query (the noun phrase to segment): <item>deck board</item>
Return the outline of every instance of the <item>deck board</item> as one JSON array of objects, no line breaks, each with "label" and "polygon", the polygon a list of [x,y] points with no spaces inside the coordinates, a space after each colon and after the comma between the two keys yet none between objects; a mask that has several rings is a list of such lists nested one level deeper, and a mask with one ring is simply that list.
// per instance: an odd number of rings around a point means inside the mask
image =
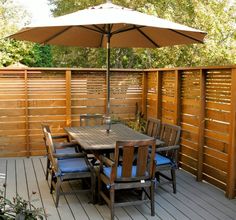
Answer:
[{"label": "deck board", "polygon": [[[216,219],[216,217],[212,215],[206,210],[197,204],[196,203],[193,197],[192,199],[188,192],[186,193],[185,194],[185,189],[178,185],[178,189],[181,188],[181,190],[178,190],[178,194],[177,195],[171,194],[172,196],[177,198],[186,206],[193,210],[199,215],[198,219],[200,218],[210,220]],[[171,187],[164,186],[166,187],[163,187],[166,191],[171,189],[169,188]]]},{"label": "deck board", "polygon": [[11,199],[16,196],[16,180],[15,159],[9,159],[11,160],[7,160],[7,164],[6,181],[6,197],[10,199]]},{"label": "deck board", "polygon": [[224,198],[224,192],[221,190],[220,190],[214,186],[203,182],[198,182],[194,181],[193,182],[194,178],[193,176],[188,174],[189,173],[181,172],[181,175],[179,175],[179,178],[184,181],[188,183],[189,183],[189,185],[195,188],[196,188],[205,194],[206,194],[210,197],[223,204],[224,206],[229,208],[235,211],[235,207],[236,199],[232,200],[226,199],[222,199],[223,196]]},{"label": "deck board", "polygon": [[32,162],[32,160],[26,159],[22,160],[24,161],[25,170],[27,181],[28,186],[28,190],[32,205],[33,205],[38,208],[43,207],[44,204],[43,204],[40,192],[40,190],[37,184],[37,180],[35,175],[34,168]]},{"label": "deck board", "polygon": [[6,180],[6,174],[7,164],[7,160],[3,159],[0,159],[0,189],[3,193],[3,196],[5,196],[5,192],[6,192],[5,188]]},{"label": "deck board", "polygon": [[217,218],[226,220],[227,219],[231,219],[236,217],[236,213],[232,214],[231,210],[229,209],[220,202],[208,194],[207,194],[203,192],[198,188],[188,184],[181,178],[179,178],[178,181],[184,188],[188,190],[188,192],[193,194],[193,198],[197,198],[201,200],[199,203],[199,205],[206,207],[207,207],[207,211],[208,210],[217,217]]},{"label": "deck board", "polygon": [[[96,220],[109,219],[110,215],[109,208],[105,205],[94,205],[90,203],[89,192],[80,192],[73,195],[60,196],[60,199],[58,208],[55,207],[55,196],[50,194],[49,183],[45,179],[46,162],[45,157],[33,157],[29,158],[0,158],[0,185],[2,190],[5,190],[6,197],[10,199],[18,193],[25,199],[30,199],[35,207],[43,207],[47,215],[45,219],[52,220]],[[195,177],[181,169],[177,173],[177,194],[172,194],[172,189],[170,185],[164,185],[157,188],[155,195],[155,207],[156,214],[153,218],[150,214],[150,203],[137,206],[120,207],[115,209],[115,219],[118,220],[178,220],[189,219],[197,220],[206,219],[204,220],[236,219],[236,199],[232,200],[225,198],[224,192],[213,186],[204,182],[196,182]],[[62,189],[66,191],[77,186],[72,182],[64,183]],[[6,189],[2,186],[6,182]]]},{"label": "deck board", "polygon": [[[186,204],[185,204],[177,197],[172,196],[172,194],[167,191],[162,190],[164,191],[163,194],[163,198],[171,204],[175,204],[174,205],[176,208],[177,209],[181,211],[186,217],[192,220],[196,220],[199,219],[199,215],[195,212],[195,210],[190,207],[186,206]],[[165,192],[167,193],[164,193]]]},{"label": "deck board", "polygon": [[39,190],[42,198],[42,201],[44,205],[45,211],[48,217],[47,218],[47,219],[52,220],[57,220],[61,219],[59,212],[60,210],[55,207],[55,204],[53,196],[50,195],[49,186],[46,180],[45,179],[45,174],[40,161],[38,158],[32,158],[32,164],[34,168],[35,175],[37,180],[37,185],[39,186]]},{"label": "deck board", "polygon": [[[76,195],[67,195],[65,196],[68,204],[73,214],[75,219],[78,220],[88,220],[89,218],[83,207],[78,199]],[[71,186],[67,183],[62,185],[65,185],[63,186],[63,190],[67,191],[71,190]]]},{"label": "deck board", "polygon": [[16,190],[17,194],[19,194],[23,199],[27,200],[31,199],[29,197],[28,186],[27,177],[26,179],[25,173],[24,160],[18,159],[14,162],[16,162]]},{"label": "deck board", "polygon": [[164,197],[166,196],[161,195],[160,190],[157,190],[157,196],[155,196],[155,200],[157,204],[158,204],[163,208],[172,216],[177,219],[188,220],[189,220],[189,219],[186,214],[181,211],[181,210],[176,207],[176,204],[172,203],[171,203]]}]

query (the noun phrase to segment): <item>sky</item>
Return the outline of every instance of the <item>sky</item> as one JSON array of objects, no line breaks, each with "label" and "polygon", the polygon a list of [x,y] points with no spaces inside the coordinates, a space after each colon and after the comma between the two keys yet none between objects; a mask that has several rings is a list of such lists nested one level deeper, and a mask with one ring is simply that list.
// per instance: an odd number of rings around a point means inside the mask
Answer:
[{"label": "sky", "polygon": [[44,20],[46,18],[50,17],[51,13],[50,12],[50,7],[47,3],[47,0],[13,0],[23,6],[32,16],[32,22],[34,22],[40,20]]}]

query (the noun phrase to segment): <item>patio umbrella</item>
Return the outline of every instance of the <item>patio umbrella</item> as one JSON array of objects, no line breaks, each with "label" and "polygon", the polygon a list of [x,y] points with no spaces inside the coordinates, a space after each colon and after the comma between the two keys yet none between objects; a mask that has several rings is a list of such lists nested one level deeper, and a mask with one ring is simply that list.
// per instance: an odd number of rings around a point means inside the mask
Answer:
[{"label": "patio umbrella", "polygon": [[198,43],[202,43],[206,33],[202,31],[186,26],[169,21],[150,15],[145,14],[134,10],[113,4],[109,0],[106,3],[62,16],[49,19],[45,22],[32,24],[22,29],[9,37],[19,40],[23,40],[35,42],[42,44],[46,44],[70,46],[88,47],[97,48],[102,47],[107,48],[107,70],[106,74],[107,90],[107,97],[106,116],[109,116],[110,108],[110,47],[125,48],[131,47],[148,48],[156,48],[174,45]]}]

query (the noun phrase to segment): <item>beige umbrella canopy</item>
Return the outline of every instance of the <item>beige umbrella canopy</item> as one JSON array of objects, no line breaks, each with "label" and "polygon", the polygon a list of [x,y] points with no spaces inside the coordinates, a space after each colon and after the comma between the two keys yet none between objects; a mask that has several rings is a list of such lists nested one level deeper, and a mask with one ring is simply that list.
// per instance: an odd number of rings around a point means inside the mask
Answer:
[{"label": "beige umbrella canopy", "polygon": [[205,32],[159,18],[113,4],[108,2],[100,5],[55,18],[48,19],[45,23],[34,23],[24,28],[10,37],[20,40],[25,40],[35,42],[42,44],[50,44],[70,46],[89,47],[106,47],[107,39],[106,35],[110,34],[111,38],[110,46],[122,48],[131,47],[153,48],[181,44],[203,43],[203,39],[206,34]]},{"label": "beige umbrella canopy", "polygon": [[200,43],[202,43],[206,33],[196,29],[159,18],[154,16],[145,14],[134,10],[113,4],[109,0],[107,3],[92,7],[59,17],[49,19],[45,22],[32,24],[9,37],[19,40],[23,40],[35,42],[42,44],[48,44],[69,46],[90,47],[96,48],[101,47],[107,48],[107,108],[106,113],[109,117],[110,103],[110,48],[113,47],[126,48],[130,47],[149,48],[156,48],[173,45]]}]

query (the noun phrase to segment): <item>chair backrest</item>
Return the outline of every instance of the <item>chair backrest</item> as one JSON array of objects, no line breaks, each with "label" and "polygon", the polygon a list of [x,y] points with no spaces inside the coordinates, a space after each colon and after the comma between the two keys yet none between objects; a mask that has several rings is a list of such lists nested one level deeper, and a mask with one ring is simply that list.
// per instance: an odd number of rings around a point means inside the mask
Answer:
[{"label": "chair backrest", "polygon": [[89,126],[102,125],[104,120],[104,119],[103,115],[99,114],[83,114],[81,115],[80,116],[80,126]]},{"label": "chair backrest", "polygon": [[154,161],[155,151],[155,141],[153,138],[152,140],[134,141],[117,141],[116,143],[114,161],[114,165],[112,168],[111,181],[126,182],[145,180],[154,178],[155,172],[155,165]]},{"label": "chair backrest", "polygon": [[148,117],[145,131],[145,135],[146,134],[151,137],[158,138],[160,137],[161,125],[161,121],[158,119],[153,118],[149,118]]},{"label": "chair backrest", "polygon": [[53,156],[54,152],[55,154],[55,149],[51,134],[51,133],[46,130],[46,128],[43,128],[43,129],[45,136],[45,141],[46,145],[48,148],[48,156],[51,162],[52,162],[52,166],[54,166],[57,170],[57,164],[56,160]]},{"label": "chair backrest", "polygon": [[48,131],[46,127],[44,127],[43,130],[43,132],[45,136],[45,142],[48,147],[50,146],[51,149],[54,154],[55,150],[55,149],[51,133],[49,132]]},{"label": "chair backrest", "polygon": [[44,136],[43,137],[47,152],[48,154],[49,152],[48,145],[46,139],[46,132],[50,133],[51,135],[51,131],[49,125],[45,123],[42,123],[41,126],[43,133]]},{"label": "chair backrest", "polygon": [[50,127],[49,124],[45,123],[41,123],[41,126],[44,133],[44,128],[45,128],[47,132],[51,133]]},{"label": "chair backrest", "polygon": [[165,142],[165,146],[179,145],[177,144],[179,144],[181,128],[180,126],[164,123],[162,123],[161,128],[160,139]]}]

